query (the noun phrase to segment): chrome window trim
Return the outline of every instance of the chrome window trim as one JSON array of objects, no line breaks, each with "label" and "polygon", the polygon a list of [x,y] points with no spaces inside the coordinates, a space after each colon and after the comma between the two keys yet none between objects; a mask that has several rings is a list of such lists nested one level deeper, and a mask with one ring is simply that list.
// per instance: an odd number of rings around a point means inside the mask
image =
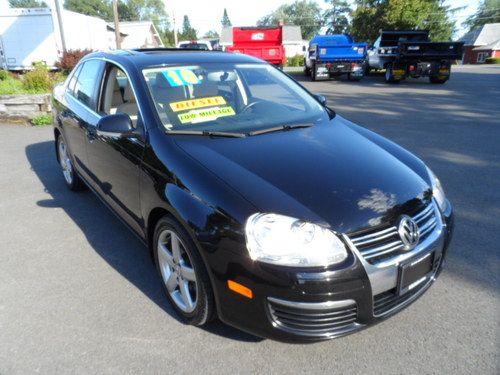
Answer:
[{"label": "chrome window trim", "polygon": [[[75,70],[79,65],[91,60],[98,60],[106,62],[114,65],[120,68],[125,74],[131,87],[137,103],[139,110],[138,114],[141,118],[141,122],[145,131],[145,123],[144,121],[142,104],[137,100],[138,97],[137,92],[131,80],[130,79],[130,75],[126,69],[123,65],[113,60],[103,57],[90,57],[85,59],[78,63],[78,65],[73,69]],[[66,88],[66,93],[74,99],[89,112],[94,115],[98,120],[105,116],[100,114],[80,101],[75,97],[69,93]],[[104,76],[103,76],[100,83],[99,98],[96,99],[100,100],[101,95]]]}]

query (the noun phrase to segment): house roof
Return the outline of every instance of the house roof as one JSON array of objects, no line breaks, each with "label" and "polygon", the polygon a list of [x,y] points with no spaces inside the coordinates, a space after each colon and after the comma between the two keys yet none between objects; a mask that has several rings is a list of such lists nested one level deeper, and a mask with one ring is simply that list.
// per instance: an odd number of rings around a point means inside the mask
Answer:
[{"label": "house roof", "polygon": [[[154,24],[150,21],[133,21],[131,22],[120,22],[119,24],[120,34],[127,34],[126,38],[122,41],[123,48],[139,48],[144,46],[148,36],[152,34],[156,40],[159,46],[164,46]],[[114,25],[111,23],[107,25],[114,29]]]},{"label": "house roof", "polygon": [[482,26],[478,27],[464,35],[458,40],[464,42],[464,45],[483,46],[494,42],[500,39],[500,23],[493,23],[489,24],[486,24]]},{"label": "house roof", "polygon": [[499,39],[494,42],[486,45],[473,48],[474,51],[479,50],[500,50],[500,39]]}]

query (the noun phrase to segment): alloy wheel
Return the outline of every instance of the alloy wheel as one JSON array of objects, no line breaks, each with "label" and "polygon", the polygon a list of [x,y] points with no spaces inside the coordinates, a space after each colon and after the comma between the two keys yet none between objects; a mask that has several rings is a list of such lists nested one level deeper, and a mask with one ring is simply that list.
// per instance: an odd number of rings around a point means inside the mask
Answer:
[{"label": "alloy wheel", "polygon": [[159,234],[157,248],[158,262],[163,281],[170,296],[173,301],[179,309],[186,313],[191,313],[196,309],[197,303],[197,282],[193,264],[184,244],[178,236],[171,230],[164,230]]},{"label": "alloy wheel", "polygon": [[67,151],[67,148],[62,138],[60,136],[59,140],[59,144],[58,148],[59,154],[59,160],[65,180],[70,186],[73,182],[73,169],[72,164]]}]

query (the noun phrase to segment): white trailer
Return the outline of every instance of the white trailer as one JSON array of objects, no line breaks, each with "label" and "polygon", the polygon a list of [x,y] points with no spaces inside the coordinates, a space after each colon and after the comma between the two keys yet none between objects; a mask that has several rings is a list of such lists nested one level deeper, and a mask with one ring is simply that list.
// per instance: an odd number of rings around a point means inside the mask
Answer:
[{"label": "white trailer", "polygon": [[[0,11],[0,67],[9,70],[26,70],[31,68],[34,62],[42,61],[52,68],[63,52],[59,28],[55,11],[48,8],[32,8],[26,9],[20,8],[18,9],[7,9]],[[96,17],[92,17],[69,11],[62,10],[62,21],[67,49],[78,49],[107,50],[115,47],[114,31],[110,31],[105,21]]]}]

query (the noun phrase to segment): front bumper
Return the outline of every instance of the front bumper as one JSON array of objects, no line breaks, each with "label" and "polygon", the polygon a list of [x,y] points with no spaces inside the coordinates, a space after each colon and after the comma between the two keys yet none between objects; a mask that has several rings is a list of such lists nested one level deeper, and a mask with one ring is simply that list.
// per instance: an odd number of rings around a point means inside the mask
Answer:
[{"label": "front bumper", "polygon": [[[411,291],[399,296],[396,290],[399,264],[381,267],[377,267],[367,263],[348,239],[347,244],[351,251],[350,256],[336,268],[325,271],[295,270],[281,268],[247,260],[242,261],[241,256],[231,252],[216,260],[211,266],[219,317],[223,322],[258,336],[289,342],[323,340],[346,335],[376,323],[392,315],[409,305],[425,292],[436,279],[442,268],[446,253],[453,232],[453,212],[450,204],[448,209],[440,218],[440,226],[420,245],[410,252],[409,258],[421,257],[427,253],[433,252],[432,270],[426,275],[426,279]],[[253,298],[248,298],[230,291],[226,282],[231,279],[253,290]]]}]

